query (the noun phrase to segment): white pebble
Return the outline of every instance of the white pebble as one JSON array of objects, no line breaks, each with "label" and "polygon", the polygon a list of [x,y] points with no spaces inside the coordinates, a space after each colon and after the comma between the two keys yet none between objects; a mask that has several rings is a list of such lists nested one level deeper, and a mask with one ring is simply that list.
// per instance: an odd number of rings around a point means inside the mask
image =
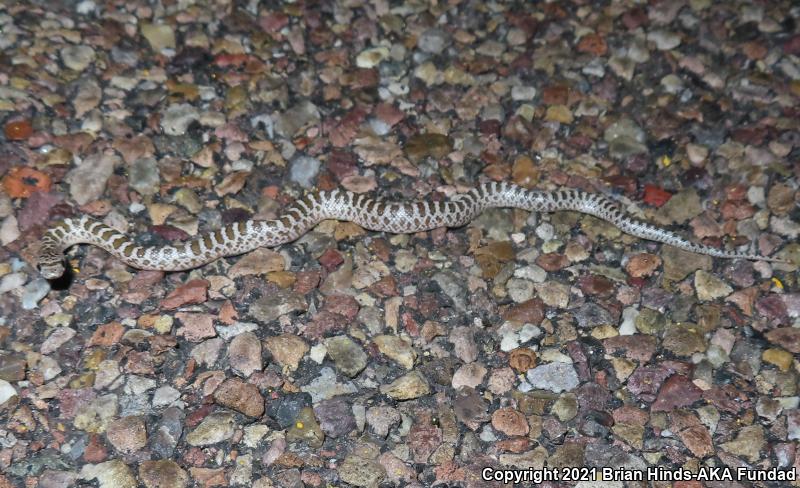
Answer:
[{"label": "white pebble", "polygon": [[18,288],[24,285],[26,281],[27,274],[23,273],[12,273],[4,276],[0,282],[0,294],[8,293],[7,292]]},{"label": "white pebble", "polygon": [[84,0],[76,5],[76,12],[81,15],[86,15],[96,11],[97,5],[91,0]]},{"label": "white pebble", "polygon": [[0,405],[4,404],[12,398],[18,395],[14,387],[8,382],[4,380],[0,379]]},{"label": "white pebble", "polygon": [[4,219],[2,225],[0,225],[0,243],[4,246],[16,240],[20,235],[17,219],[13,214]]},{"label": "white pebble", "polygon": [[635,321],[638,316],[640,311],[633,307],[629,307],[624,309],[622,317],[623,317],[622,323],[619,328],[619,335],[632,335],[636,333]]},{"label": "white pebble", "polygon": [[554,229],[553,225],[548,222],[544,222],[536,228],[536,235],[545,241],[553,240],[554,234]]}]

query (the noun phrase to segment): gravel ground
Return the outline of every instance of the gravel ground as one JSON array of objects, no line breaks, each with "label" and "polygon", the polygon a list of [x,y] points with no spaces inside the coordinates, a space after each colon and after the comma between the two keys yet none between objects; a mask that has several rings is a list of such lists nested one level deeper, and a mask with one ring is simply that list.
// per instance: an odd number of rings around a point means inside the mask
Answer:
[{"label": "gravel ground", "polygon": [[[0,12],[0,487],[111,487],[499,486],[483,476],[513,467],[530,476],[560,476],[540,486],[574,486],[565,475],[578,475],[580,487],[800,486],[796,481],[753,482],[739,476],[794,473],[800,468],[798,403],[800,202],[800,8],[795,1],[460,2],[151,2],[86,0],[63,2],[3,2]],[[72,279],[48,284],[34,268],[40,237],[48,225],[66,216],[89,214],[149,245],[186,239],[235,221],[272,218],[309,188],[344,188],[394,199],[441,198],[491,179],[544,190],[571,187],[613,195],[632,213],[703,243],[779,257],[794,264],[715,260],[624,235],[597,219],[570,212],[538,215],[516,210],[490,210],[464,228],[397,236],[366,231],[350,223],[324,222],[297,242],[178,273],[136,271],[92,247],[71,250]],[[701,474],[732,472],[733,480],[589,481],[601,467],[614,467],[605,476]]]}]

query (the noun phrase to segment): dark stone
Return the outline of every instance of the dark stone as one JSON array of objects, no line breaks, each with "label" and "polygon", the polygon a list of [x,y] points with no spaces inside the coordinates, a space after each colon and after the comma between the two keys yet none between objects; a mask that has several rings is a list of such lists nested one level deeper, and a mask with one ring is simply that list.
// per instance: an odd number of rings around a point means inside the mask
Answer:
[{"label": "dark stone", "polygon": [[163,459],[167,459],[172,458],[176,446],[181,437],[183,429],[183,422],[185,417],[185,413],[176,407],[168,407],[162,414],[155,431],[150,437],[151,441],[151,447],[154,454]]},{"label": "dark stone", "polygon": [[332,398],[334,399],[324,400],[314,407],[314,413],[319,422],[321,428],[326,435],[330,437],[336,438],[345,436],[356,429],[356,422],[349,404],[344,399]]},{"label": "dark stone", "polygon": [[265,414],[277,422],[281,429],[285,429],[292,425],[300,412],[303,408],[312,406],[311,394],[305,393],[290,393],[269,402]]}]

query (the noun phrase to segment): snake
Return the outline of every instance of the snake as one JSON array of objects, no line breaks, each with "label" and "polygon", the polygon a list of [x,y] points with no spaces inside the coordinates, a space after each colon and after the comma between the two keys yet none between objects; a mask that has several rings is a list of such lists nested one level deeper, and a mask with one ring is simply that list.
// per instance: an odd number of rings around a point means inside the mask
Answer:
[{"label": "snake", "polygon": [[232,223],[184,242],[158,246],[140,246],[127,235],[95,219],[85,216],[64,219],[52,226],[42,235],[37,267],[46,279],[58,279],[65,271],[63,253],[74,244],[91,244],[101,248],[131,267],[146,270],[179,271],[194,269],[223,257],[240,255],[262,247],[275,247],[298,239],[321,221],[329,219],[354,222],[367,230],[400,234],[416,233],[442,227],[454,228],[466,225],[487,208],[514,208],[539,212],[570,210],[594,216],[612,224],[625,233],[642,239],[664,243],[687,251],[721,258],[776,262],[786,262],[778,258],[717,248],[691,241],[674,232],[638,219],[627,213],[613,200],[601,194],[568,188],[546,191],[530,190],[507,182],[487,182],[444,200],[388,201],[341,189],[311,192],[289,204],[282,216],[271,220],[249,220]]}]

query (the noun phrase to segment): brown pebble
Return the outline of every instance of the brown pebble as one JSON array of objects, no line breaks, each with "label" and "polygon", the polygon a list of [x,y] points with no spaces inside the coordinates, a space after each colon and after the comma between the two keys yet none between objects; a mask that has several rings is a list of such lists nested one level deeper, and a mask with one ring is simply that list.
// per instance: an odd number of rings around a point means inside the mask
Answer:
[{"label": "brown pebble", "polygon": [[512,350],[509,356],[509,364],[516,372],[523,373],[536,366],[537,360],[537,355],[535,351],[527,348],[519,348]]},{"label": "brown pebble", "polygon": [[196,279],[188,282],[172,291],[166,298],[161,301],[161,308],[166,309],[175,309],[184,305],[203,303],[207,300],[207,291],[210,285],[208,281],[201,279]]},{"label": "brown pebble", "polygon": [[253,385],[236,378],[232,378],[224,381],[215,391],[213,395],[215,402],[221,405],[232,409],[251,417],[260,417],[264,412],[264,399],[257,387]]},{"label": "brown pebble", "polygon": [[492,415],[491,424],[497,430],[509,436],[518,436],[527,435],[529,428],[528,422],[523,414],[512,408],[507,407],[496,410]]},{"label": "brown pebble", "polygon": [[661,258],[655,255],[646,253],[640,253],[631,257],[625,266],[625,268],[629,275],[635,278],[650,277],[661,264]]}]

